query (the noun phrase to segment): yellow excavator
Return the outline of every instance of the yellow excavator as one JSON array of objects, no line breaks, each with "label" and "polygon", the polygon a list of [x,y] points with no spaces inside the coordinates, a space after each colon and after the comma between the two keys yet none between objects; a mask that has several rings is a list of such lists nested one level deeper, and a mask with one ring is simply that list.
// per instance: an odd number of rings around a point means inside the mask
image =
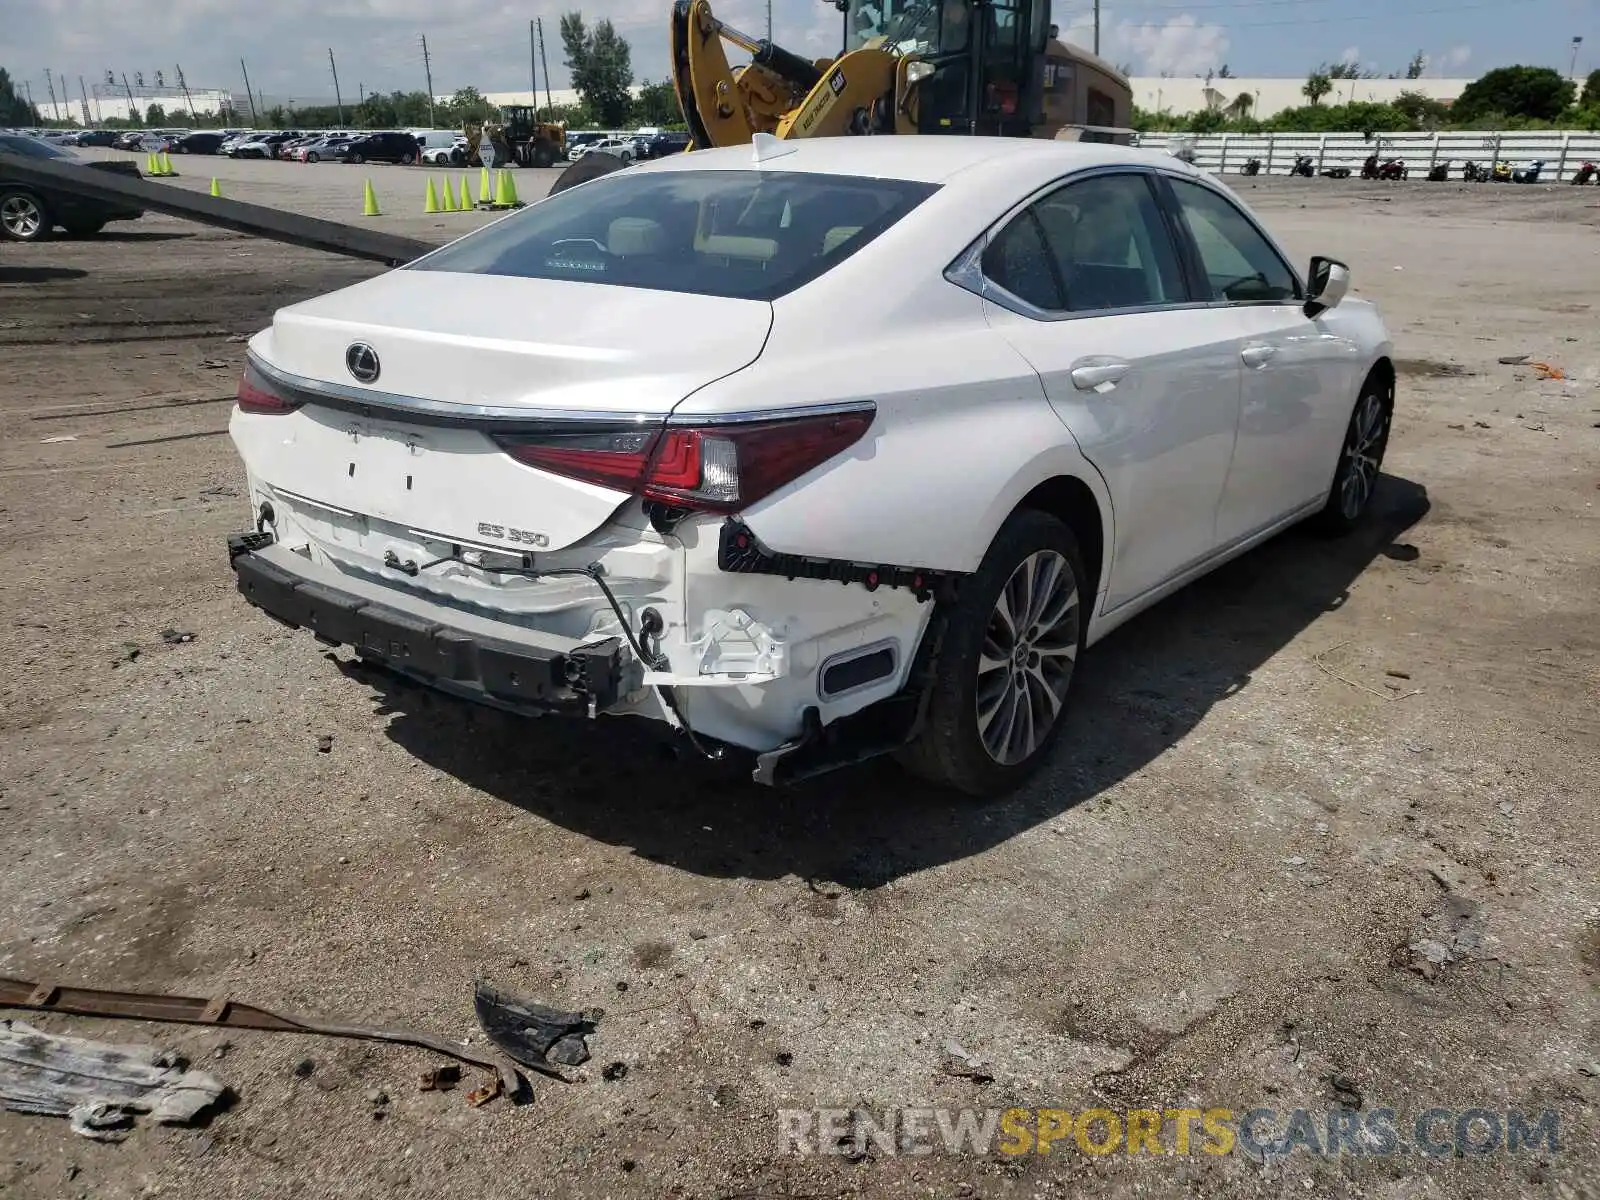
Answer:
[{"label": "yellow excavator", "polygon": [[[871,134],[965,134],[1128,141],[1132,93],[1126,78],[1107,62],[1059,40],[1045,0],[830,0],[844,15],[844,48],[837,57],[812,61],[730,27],[713,16],[709,0],[677,0],[671,17],[671,47],[675,89],[696,147],[747,143],[757,131],[783,138]],[[752,61],[737,68],[729,66],[724,42],[747,52]]]},{"label": "yellow excavator", "polygon": [[[1060,40],[1047,0],[825,0],[843,13],[844,45],[837,56],[812,60],[737,30],[714,16],[709,0],[676,0],[671,15],[671,58],[675,90],[695,149],[750,143],[757,132],[785,138],[855,135],[968,134],[1129,143],[1133,93],[1126,76],[1101,58]],[[620,166],[611,156],[585,156],[561,177],[555,192]],[[729,65],[729,46],[749,54],[749,63]]]}]

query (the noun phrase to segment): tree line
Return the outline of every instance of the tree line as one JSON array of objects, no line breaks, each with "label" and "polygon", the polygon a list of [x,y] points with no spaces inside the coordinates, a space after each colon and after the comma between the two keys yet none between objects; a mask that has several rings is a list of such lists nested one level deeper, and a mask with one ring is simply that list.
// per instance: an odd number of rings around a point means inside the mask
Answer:
[{"label": "tree line", "polygon": [[[1222,106],[1185,114],[1157,113],[1134,108],[1133,126],[1141,132],[1240,133],[1295,132],[1303,133],[1346,132],[1386,133],[1459,129],[1531,130],[1552,129],[1600,130],[1600,69],[1590,73],[1581,88],[1551,68],[1523,66],[1496,68],[1468,85],[1453,103],[1436,100],[1417,90],[1402,91],[1392,103],[1357,101],[1340,104],[1323,104],[1339,79],[1376,77],[1349,64],[1322,65],[1310,73],[1300,91],[1308,103],[1258,119],[1253,115],[1254,96],[1244,91]],[[1423,59],[1420,53],[1407,68],[1406,79],[1420,78]]]},{"label": "tree line", "polygon": [[[151,104],[131,117],[100,122],[107,128],[220,128],[246,125],[284,129],[437,127],[450,129],[464,123],[498,119],[501,113],[474,87],[463,87],[446,100],[432,100],[423,90],[368,94],[351,105],[275,106],[253,112],[249,102],[218,113],[190,113],[185,107]],[[565,64],[580,101],[576,105],[539,106],[541,119],[565,122],[568,128],[625,128],[631,125],[683,129],[683,119],[671,81],[644,81],[635,97],[630,45],[607,18],[589,26],[580,10],[563,14],[559,26]],[[0,126],[79,128],[77,120],[52,121],[35,105],[30,107],[6,72],[0,68]]]}]

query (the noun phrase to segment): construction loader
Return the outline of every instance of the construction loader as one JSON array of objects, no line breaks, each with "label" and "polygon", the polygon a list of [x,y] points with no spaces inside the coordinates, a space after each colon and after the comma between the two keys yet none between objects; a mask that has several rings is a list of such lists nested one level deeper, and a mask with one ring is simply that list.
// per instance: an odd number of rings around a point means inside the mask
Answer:
[{"label": "construction loader", "polygon": [[487,136],[492,148],[492,157],[497,165],[515,164],[526,167],[548,167],[566,159],[566,126],[559,122],[541,122],[532,106],[507,106],[502,109],[503,121],[486,123],[466,122],[462,127],[467,143],[462,152],[464,165],[484,165],[484,157],[480,152],[482,140]]},{"label": "construction loader", "polygon": [[[811,59],[736,30],[714,16],[709,0],[676,0],[670,18],[672,80],[695,149],[749,143],[758,132],[784,138],[854,135],[963,134],[1129,143],[1133,96],[1126,76],[1098,56],[1060,41],[1046,0],[829,0],[844,16],[843,48],[835,57]],[[619,168],[619,164],[588,155],[562,175],[553,192]],[[729,47],[749,54],[749,63],[729,65]]]}]

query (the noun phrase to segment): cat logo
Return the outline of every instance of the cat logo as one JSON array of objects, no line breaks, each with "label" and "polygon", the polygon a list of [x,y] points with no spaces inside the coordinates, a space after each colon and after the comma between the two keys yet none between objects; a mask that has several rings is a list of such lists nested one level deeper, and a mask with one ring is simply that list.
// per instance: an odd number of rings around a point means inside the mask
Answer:
[{"label": "cat logo", "polygon": [[801,136],[808,135],[832,108],[846,87],[846,80],[841,71],[836,69],[828,77],[828,89],[816,91],[796,120],[794,127]]}]

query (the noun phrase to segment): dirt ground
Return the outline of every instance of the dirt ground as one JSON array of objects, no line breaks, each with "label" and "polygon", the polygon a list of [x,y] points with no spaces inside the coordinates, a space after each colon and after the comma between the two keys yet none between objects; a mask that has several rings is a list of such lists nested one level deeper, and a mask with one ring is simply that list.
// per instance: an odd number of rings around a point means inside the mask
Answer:
[{"label": "dirt ground", "polygon": [[[52,1031],[172,1045],[229,1085],[238,1100],[202,1129],[143,1125],[121,1145],[88,1143],[55,1119],[0,1113],[0,1194],[19,1197],[457,1197],[1145,1196],[1590,1197],[1600,1195],[1600,849],[1597,845],[1600,431],[1600,190],[1241,179],[1241,188],[1298,255],[1341,255],[1391,322],[1402,370],[1396,427],[1371,529],[1342,543],[1289,533],[1161,605],[1090,652],[1056,761],[1025,793],[986,808],[910,785],[887,764],[773,793],[731,768],[671,760],[628,725],[509,721],[389,680],[250,610],[235,593],[222,539],[245,524],[241,473],[224,430],[243,345],[278,305],[365,277],[368,266],[153,217],[96,242],[0,248],[0,976],[207,996],[482,1040],[471,1011],[475,976],[563,1007],[604,1007],[589,1063],[520,1108],[417,1087],[434,1054],[349,1041],[31,1016]],[[1067,1138],[1049,1154],[780,1154],[777,1109],[1230,1108],[1396,1110],[1402,1142],[1427,1108],[1557,1113],[1558,1145],[1477,1155],[1084,1154]],[[1496,360],[1520,353],[1561,367],[1564,381]],[[989,1065],[953,1075],[947,1042]]]}]

